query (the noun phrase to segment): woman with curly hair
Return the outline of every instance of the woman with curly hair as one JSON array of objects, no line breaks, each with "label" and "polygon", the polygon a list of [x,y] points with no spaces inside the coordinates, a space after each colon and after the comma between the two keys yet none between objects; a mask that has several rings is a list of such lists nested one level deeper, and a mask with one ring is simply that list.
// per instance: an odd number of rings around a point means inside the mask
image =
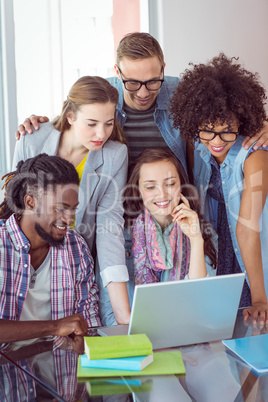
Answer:
[{"label": "woman with curly hair", "polygon": [[194,158],[187,158],[193,161],[192,168],[194,182],[200,193],[201,201],[201,210],[207,219],[212,222],[218,234],[218,275],[245,272],[246,278],[240,302],[240,307],[249,307],[244,310],[245,321],[252,315],[255,324],[259,315],[261,324],[268,323],[268,304],[267,300],[268,284],[268,250],[267,246],[268,232],[268,177],[267,173],[268,153],[264,148],[254,149],[254,144],[246,151],[241,145],[246,136],[252,137],[262,128],[265,117],[265,107],[266,95],[257,75],[246,70],[233,58],[227,58],[223,53],[206,64],[192,65],[192,68],[185,71],[171,101],[170,110],[176,128],[180,128],[181,137],[194,146]]}]

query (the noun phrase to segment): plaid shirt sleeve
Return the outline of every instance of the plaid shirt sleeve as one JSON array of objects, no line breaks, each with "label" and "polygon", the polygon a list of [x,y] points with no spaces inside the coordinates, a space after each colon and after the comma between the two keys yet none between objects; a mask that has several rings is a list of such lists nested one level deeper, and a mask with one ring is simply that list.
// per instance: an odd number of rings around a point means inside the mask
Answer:
[{"label": "plaid shirt sleeve", "polygon": [[83,238],[74,231],[70,229],[67,243],[71,247],[68,251],[68,255],[70,259],[73,270],[74,286],[74,296],[73,313],[81,313],[87,322],[89,327],[100,326],[101,324],[98,309],[98,288],[95,282],[94,267],[93,259],[86,243]]},{"label": "plaid shirt sleeve", "polygon": [[[95,283],[94,268],[93,260],[85,240],[77,233],[70,229],[66,235],[66,240],[61,248],[51,247],[51,315],[54,320],[66,317],[72,314],[78,313],[82,314],[90,327],[101,325],[98,310],[98,289]],[[27,293],[30,261],[29,253],[30,245],[28,240],[20,230],[13,215],[6,221],[0,221],[0,318],[15,320],[19,319]]]}]

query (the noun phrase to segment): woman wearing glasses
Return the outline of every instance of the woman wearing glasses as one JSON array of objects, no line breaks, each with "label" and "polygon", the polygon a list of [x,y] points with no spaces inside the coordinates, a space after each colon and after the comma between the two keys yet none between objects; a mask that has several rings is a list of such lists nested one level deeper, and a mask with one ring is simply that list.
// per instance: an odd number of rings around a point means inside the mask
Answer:
[{"label": "woman wearing glasses", "polygon": [[193,65],[192,69],[186,70],[172,98],[170,108],[175,128],[179,127],[182,138],[195,145],[193,171],[194,183],[200,191],[201,203],[201,210],[205,215],[206,219],[212,222],[219,236],[218,264],[217,275],[245,272],[246,278],[240,303],[241,307],[250,307],[244,310],[245,321],[252,315],[254,324],[260,316],[260,323],[268,323],[268,305],[267,301],[268,283],[268,203],[267,199],[268,185],[268,149],[260,148],[256,151],[253,146],[247,151],[241,145],[246,135],[251,137],[262,128],[265,117],[265,92],[259,81],[257,76],[242,68],[234,58],[228,59],[223,53],[207,64]]}]

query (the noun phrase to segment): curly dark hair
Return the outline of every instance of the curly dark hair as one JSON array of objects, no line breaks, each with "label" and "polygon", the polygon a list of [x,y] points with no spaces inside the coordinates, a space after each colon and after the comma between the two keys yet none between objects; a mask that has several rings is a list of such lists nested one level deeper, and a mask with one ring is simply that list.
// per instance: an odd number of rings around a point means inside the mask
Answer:
[{"label": "curly dark hair", "polygon": [[201,64],[197,65],[190,63],[193,68],[185,70],[170,102],[170,116],[173,120],[174,127],[180,129],[182,139],[194,141],[198,139],[197,129],[203,125],[212,124],[212,126],[220,124],[228,124],[230,131],[233,123],[237,120],[239,127],[239,135],[252,137],[261,129],[266,116],[264,107],[266,98],[265,91],[263,87],[260,83],[258,75],[250,72],[241,67],[237,62],[238,58],[228,58],[221,52],[219,56],[214,58],[206,64]]}]

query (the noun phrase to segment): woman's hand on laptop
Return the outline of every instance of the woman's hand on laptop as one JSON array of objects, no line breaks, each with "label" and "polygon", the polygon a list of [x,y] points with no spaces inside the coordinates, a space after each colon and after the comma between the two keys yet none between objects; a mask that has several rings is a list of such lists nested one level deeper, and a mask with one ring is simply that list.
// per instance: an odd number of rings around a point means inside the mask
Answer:
[{"label": "woman's hand on laptop", "polygon": [[244,320],[248,322],[249,317],[252,317],[253,323],[255,326],[258,322],[258,316],[260,325],[268,324],[268,303],[258,302],[255,303],[253,303],[251,307],[244,309],[243,314]]}]

